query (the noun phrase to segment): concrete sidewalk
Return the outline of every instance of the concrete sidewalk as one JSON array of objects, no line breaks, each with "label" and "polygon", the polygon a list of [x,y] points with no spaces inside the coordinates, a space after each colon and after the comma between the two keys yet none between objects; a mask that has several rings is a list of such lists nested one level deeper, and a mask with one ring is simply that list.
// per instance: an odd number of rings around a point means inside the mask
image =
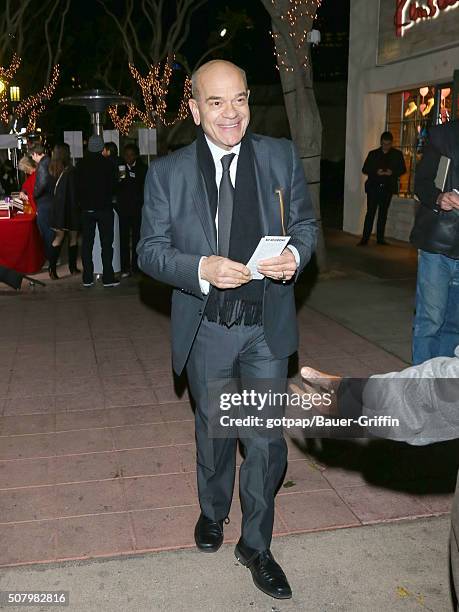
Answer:
[{"label": "concrete sidewalk", "polygon": [[[0,544],[1,588],[39,588],[41,578],[56,588],[71,589],[74,610],[307,610],[325,612],[332,610],[448,610],[446,577],[448,514],[459,461],[458,443],[419,448],[382,441],[363,444],[357,441],[289,439],[289,469],[278,496],[273,551],[284,564],[295,591],[295,600],[286,603],[273,601],[254,590],[249,573],[235,562],[231,547],[239,536],[240,510],[236,491],[224,549],[217,555],[199,555],[193,548],[193,526],[199,513],[195,480],[193,418],[182,381],[175,386],[170,366],[168,292],[154,283],[129,281],[114,289],[83,289],[76,278],[68,277],[35,291],[16,294],[0,288],[0,314],[2,321],[0,400]],[[301,342],[296,366],[304,364],[354,377],[403,368],[408,361],[416,256],[407,246],[355,249],[355,238],[340,233],[330,237],[331,273],[311,288],[307,278],[298,285]],[[213,593],[209,599],[202,595],[208,587]]]},{"label": "concrete sidewalk", "polygon": [[[5,568],[0,575],[0,590],[65,590],[70,592],[70,604],[67,610],[78,612],[230,612],[256,610],[266,612],[422,612],[446,612],[451,609],[448,581],[446,546],[450,522],[445,517],[439,518],[313,533],[279,538],[273,542],[273,553],[287,572],[293,591],[293,600],[281,601],[268,598],[254,587],[249,571],[236,561],[232,546],[226,545],[216,554],[202,554],[194,549],[84,562],[70,562],[37,567]],[[40,607],[9,607],[4,610],[55,610],[60,608]]]},{"label": "concrete sidewalk", "polygon": [[417,263],[417,250],[406,243],[394,241],[388,246],[381,246],[371,241],[367,247],[356,247],[357,237],[342,232],[330,231],[327,234],[327,249],[328,261],[331,273],[325,275],[311,288],[309,280],[300,278],[300,288],[307,296],[306,302],[308,306],[330,317],[337,322],[406,362],[411,363],[411,333],[414,309]]}]

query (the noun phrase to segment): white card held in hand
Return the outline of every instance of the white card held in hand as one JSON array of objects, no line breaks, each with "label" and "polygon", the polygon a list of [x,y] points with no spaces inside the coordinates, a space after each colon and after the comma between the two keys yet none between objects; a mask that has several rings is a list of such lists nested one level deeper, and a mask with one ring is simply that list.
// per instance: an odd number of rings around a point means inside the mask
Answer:
[{"label": "white card held in hand", "polygon": [[248,263],[246,265],[252,273],[252,279],[259,280],[263,279],[264,275],[258,272],[257,266],[260,261],[280,256],[290,240],[290,236],[265,236],[260,241]]}]

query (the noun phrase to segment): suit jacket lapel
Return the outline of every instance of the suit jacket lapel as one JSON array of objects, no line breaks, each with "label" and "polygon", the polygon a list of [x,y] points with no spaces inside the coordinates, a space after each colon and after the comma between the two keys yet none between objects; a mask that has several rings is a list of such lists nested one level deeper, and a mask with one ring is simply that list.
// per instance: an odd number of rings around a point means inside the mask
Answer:
[{"label": "suit jacket lapel", "polygon": [[215,221],[212,217],[209,199],[204,178],[200,170],[197,160],[196,155],[192,155],[192,162],[193,165],[188,174],[190,181],[190,191],[192,199],[210,247],[213,253],[217,254],[217,242]]},{"label": "suit jacket lapel", "polygon": [[269,150],[265,143],[253,136],[252,141],[255,160],[255,172],[259,203],[260,216],[262,228],[265,235],[269,235],[270,220],[269,218],[270,208],[269,204],[273,192],[271,176],[271,162]]}]

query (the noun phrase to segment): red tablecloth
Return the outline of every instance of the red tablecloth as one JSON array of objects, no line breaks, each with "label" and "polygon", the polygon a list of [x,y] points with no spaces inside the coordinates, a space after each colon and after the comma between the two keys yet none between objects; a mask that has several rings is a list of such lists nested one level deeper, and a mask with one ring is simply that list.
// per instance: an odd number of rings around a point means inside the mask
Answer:
[{"label": "red tablecloth", "polygon": [[0,265],[10,268],[22,273],[28,274],[38,272],[42,268],[45,258],[43,243],[36,224],[35,215],[27,214],[20,214],[11,219],[0,219]]}]

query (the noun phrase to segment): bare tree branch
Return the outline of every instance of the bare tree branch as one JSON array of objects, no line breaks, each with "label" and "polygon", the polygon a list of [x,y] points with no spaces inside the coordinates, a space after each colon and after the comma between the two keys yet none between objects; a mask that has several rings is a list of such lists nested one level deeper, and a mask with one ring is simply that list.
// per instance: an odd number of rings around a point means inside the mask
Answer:
[{"label": "bare tree branch", "polygon": [[134,0],[130,0],[129,5],[127,23],[131,31],[134,41],[136,50],[138,54],[142,59],[148,68],[150,64],[148,57],[143,53],[138,37],[135,26],[132,21],[132,15],[134,4]]},{"label": "bare tree branch", "polygon": [[179,51],[188,37],[191,24],[191,18],[194,12],[202,6],[206,4],[207,0],[179,0],[177,3],[177,16],[174,25],[169,31],[164,47],[165,52],[163,55]]},{"label": "bare tree branch", "polygon": [[[21,56],[24,40],[24,30],[31,26],[31,20],[25,20],[24,15],[31,3],[31,0],[23,0],[20,3],[14,2],[14,13],[11,0],[6,0],[5,9],[1,12],[0,23],[0,61],[5,61],[5,55],[8,48],[14,48],[17,54]],[[13,44],[16,40],[16,45]]]},{"label": "bare tree branch", "polygon": [[59,4],[59,0],[55,0],[54,4],[45,22],[45,37],[48,53],[47,81],[49,81],[50,76],[52,68],[53,58],[51,40],[49,32],[49,25],[53,18],[55,12]]},{"label": "bare tree branch", "polygon": [[[155,30],[155,24],[152,19],[150,15],[150,11],[148,9],[146,5],[147,0],[142,0],[141,6],[142,8],[142,12],[149,23],[152,31],[154,34]],[[156,4],[153,0],[151,3],[154,8],[155,6],[155,10],[152,12],[157,12],[156,8]]]},{"label": "bare tree branch", "polygon": [[[70,0],[66,0],[66,4],[61,14],[60,23],[59,34],[54,57],[54,64],[58,64],[62,51],[62,42],[63,36],[66,17],[70,7]],[[49,80],[49,75],[48,76],[48,82]]]},{"label": "bare tree branch", "polygon": [[122,37],[124,47],[128,57],[128,62],[133,62],[134,58],[133,49],[127,34],[127,18],[126,16],[125,21],[124,25],[112,11],[111,12],[103,0],[97,0],[104,9],[108,15],[112,18],[116,25]]},{"label": "bare tree branch", "polygon": [[195,68],[198,68],[204,61],[208,57],[213,53],[219,49],[225,47],[234,37],[234,33],[232,33],[221,42],[211,47],[204,52],[195,64]]},{"label": "bare tree branch", "polygon": [[155,26],[152,30],[152,43],[150,47],[150,56],[154,64],[155,63],[161,60],[161,54],[163,34],[163,25],[162,20],[163,14],[164,0],[151,0],[150,4],[151,4],[154,12],[155,18]]}]

